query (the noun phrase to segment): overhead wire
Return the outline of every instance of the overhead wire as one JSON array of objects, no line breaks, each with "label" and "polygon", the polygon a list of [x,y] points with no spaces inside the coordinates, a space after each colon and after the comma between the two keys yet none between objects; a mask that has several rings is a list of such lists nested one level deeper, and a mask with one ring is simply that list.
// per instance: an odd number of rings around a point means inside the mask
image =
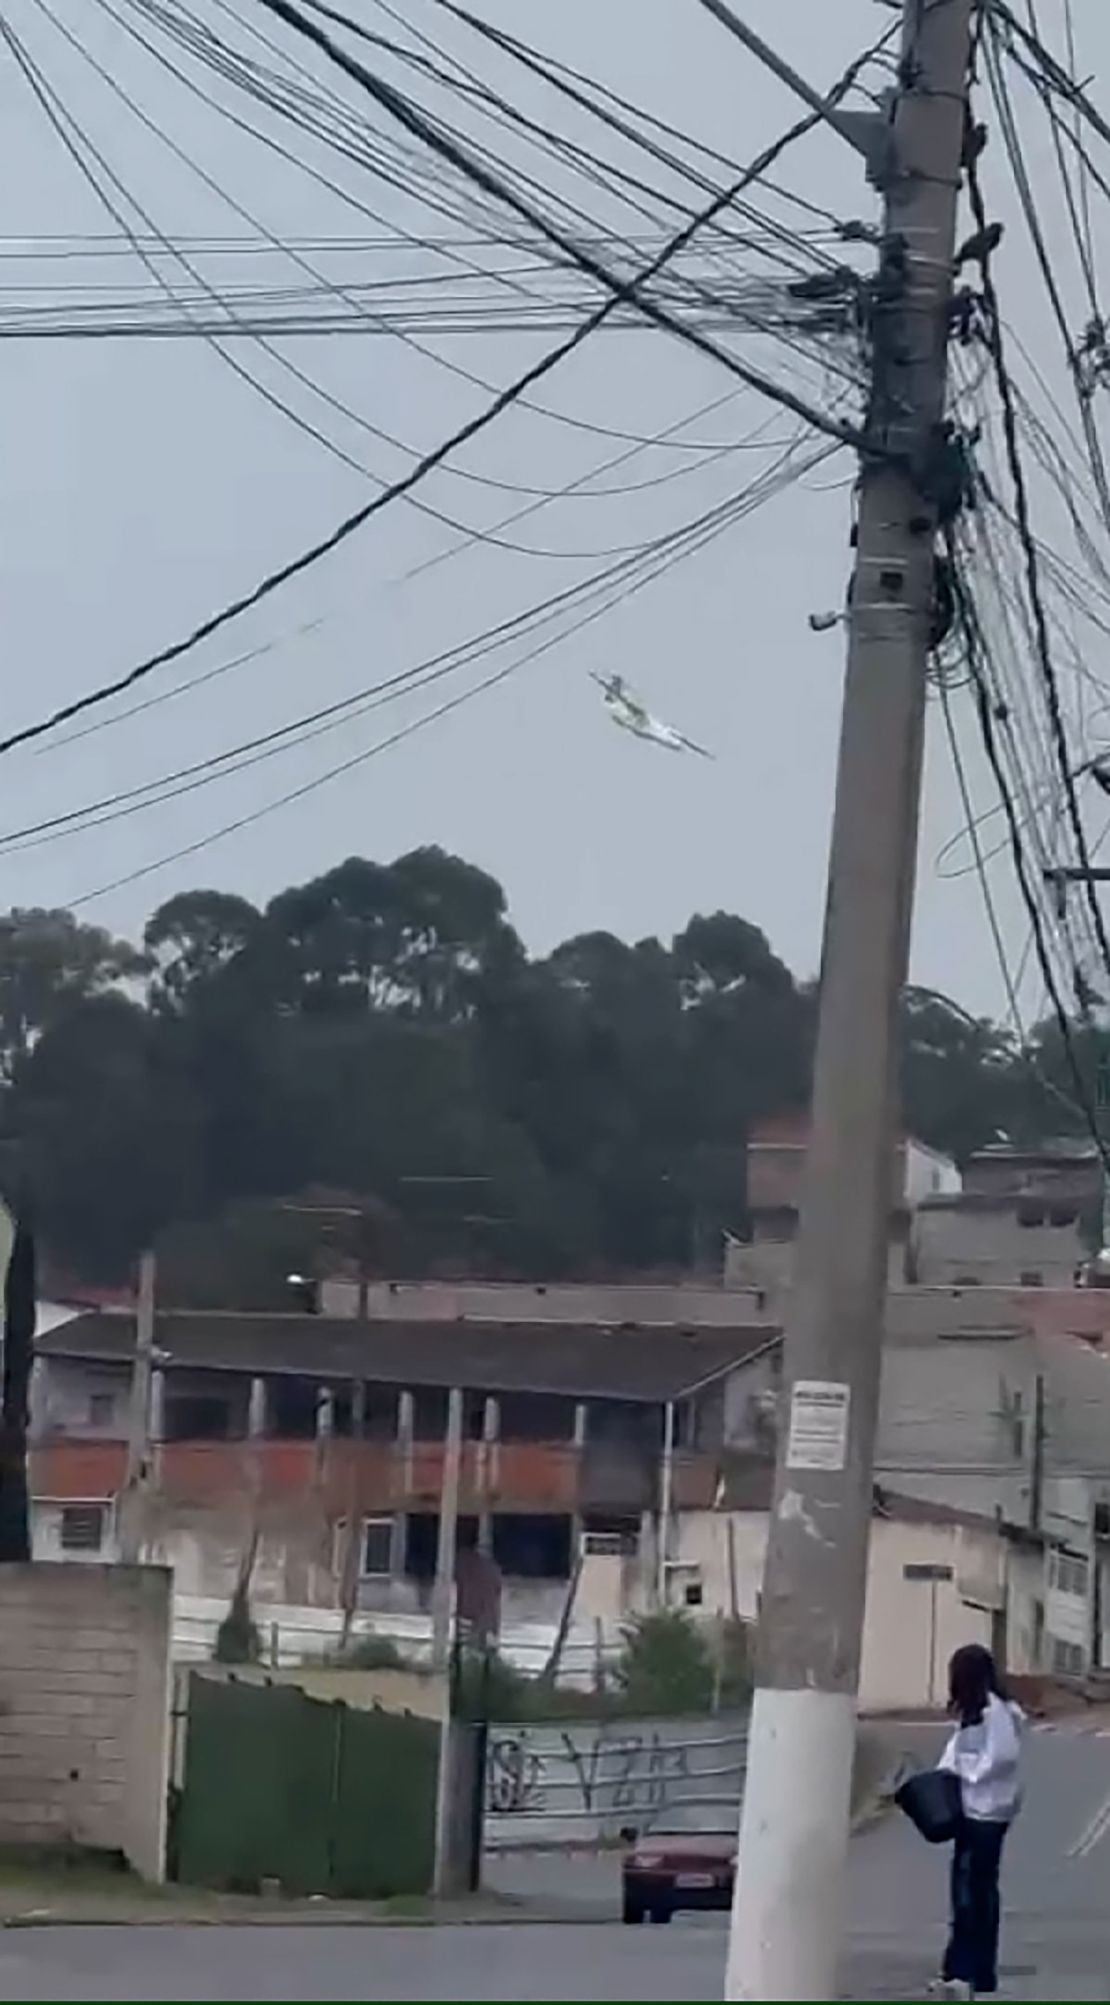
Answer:
[{"label": "overhead wire", "polygon": [[701,548],[703,541],[738,522],[837,450],[824,442],[810,450],[801,463],[790,464],[803,441],[799,438],[748,487],[658,538],[633,558],[607,566],[583,582],[470,639],[342,698],[176,771],[0,834],[0,852],[24,849],[134,815],[229,776],[350,722],[356,716],[443,679],[578,604],[609,594],[600,606],[583,614],[550,644],[568,639],[612,606],[634,595],[689,549]]},{"label": "overhead wire", "polygon": [[[388,506],[412,490],[452,454],[490,426],[528,390],[574,352],[623,304],[635,297],[695,235],[703,219],[728,206],[736,191],[733,187],[720,191],[698,218],[682,227],[641,271],[624,279],[607,280],[607,295],[574,331],[501,389],[486,406],[420,458],[405,474],[341,519],[332,529],[199,621],[182,636],[136,663],[129,669],[68,700],[29,723],[0,737],[0,755],[33,741],[96,706],[126,692],[158,670],[178,660],[321,561]],[[744,368],[722,350],[722,356],[734,373],[838,442],[859,444],[857,428],[810,407],[774,382]],[[736,185],[740,189],[755,179],[816,121],[813,113],[784,132],[757,156]]]},{"label": "overhead wire", "polygon": [[[313,793],[397,745],[515,674],[519,669],[562,643],[569,635],[561,632],[544,640],[519,657],[370,746],[365,747],[315,776],[223,825],[159,857],[149,860],[104,884],[67,901],[68,909],[77,909],[199,852]],[[711,511],[717,521],[702,523],[698,546],[731,525],[723,510]],[[607,604],[586,614],[570,631],[575,632],[610,609]],[[673,552],[659,568],[629,587],[637,591],[676,558]],[[824,443],[813,450],[816,457],[827,456],[836,448]]]}]

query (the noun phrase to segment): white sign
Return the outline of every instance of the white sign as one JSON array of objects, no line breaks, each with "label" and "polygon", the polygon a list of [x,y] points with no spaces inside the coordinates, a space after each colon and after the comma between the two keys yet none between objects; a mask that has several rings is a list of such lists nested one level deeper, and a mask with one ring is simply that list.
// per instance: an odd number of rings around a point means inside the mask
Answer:
[{"label": "white sign", "polygon": [[786,1469],[840,1471],[846,1466],[850,1402],[850,1388],[846,1383],[798,1379],[792,1388]]}]

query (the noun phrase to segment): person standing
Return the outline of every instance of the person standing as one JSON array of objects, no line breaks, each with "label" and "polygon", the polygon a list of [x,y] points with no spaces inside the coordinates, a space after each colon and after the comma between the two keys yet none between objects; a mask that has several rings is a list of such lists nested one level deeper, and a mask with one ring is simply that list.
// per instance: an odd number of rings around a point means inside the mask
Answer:
[{"label": "person standing", "polygon": [[995,1993],[998,1988],[998,1949],[1000,1918],[1000,1867],[1005,1838],[1021,1803],[1020,1774],[1023,1713],[1005,1694],[991,1653],[981,1645],[966,1645],[953,1654],[949,1668],[949,1709],[956,1723],[938,1766],[959,1778],[962,1812],[952,1857],[950,1930],[941,1979],[933,1988],[933,1994],[961,2000]]}]

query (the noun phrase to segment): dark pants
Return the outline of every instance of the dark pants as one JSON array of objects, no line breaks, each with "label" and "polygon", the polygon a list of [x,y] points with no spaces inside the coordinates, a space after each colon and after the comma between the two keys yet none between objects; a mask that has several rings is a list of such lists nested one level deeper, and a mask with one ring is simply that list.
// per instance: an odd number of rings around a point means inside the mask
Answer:
[{"label": "dark pants", "polygon": [[1006,1823],[965,1819],[955,1840],[951,1871],[951,1918],[949,1939],[943,1966],[944,1978],[967,1982],[976,1993],[995,1993],[998,1983],[997,1963],[1000,1916],[999,1872],[1002,1850],[1008,1827]]}]

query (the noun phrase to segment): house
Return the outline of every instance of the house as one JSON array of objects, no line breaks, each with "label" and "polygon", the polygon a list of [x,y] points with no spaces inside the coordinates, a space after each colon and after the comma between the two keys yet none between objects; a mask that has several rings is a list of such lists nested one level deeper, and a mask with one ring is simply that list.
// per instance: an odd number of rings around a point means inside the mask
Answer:
[{"label": "house", "polygon": [[[937,1708],[945,1704],[947,1663],[954,1648],[977,1641],[994,1650],[1013,1672],[1040,1668],[1047,1584],[1046,1551],[1051,1561],[1056,1545],[1041,1534],[949,1506],[901,1495],[884,1487],[876,1490],[870,1534],[860,1690],[861,1708],[874,1712]],[[772,1471],[769,1462],[747,1459],[732,1464],[712,1508],[678,1514],[668,1543],[667,1596],[670,1605],[694,1607],[709,1615],[757,1620],[771,1505]]]},{"label": "house", "polygon": [[[765,1327],[656,1327],[399,1320],[168,1312],[157,1314],[147,1465],[141,1493],[144,1553],[172,1565],[179,1595],[228,1596],[249,1551],[258,1598],[304,1608],[336,1608],[354,1575],[358,1607],[407,1614],[427,1610],[436,1563],[449,1394],[462,1392],[464,1422],[458,1533],[460,1547],[477,1546],[498,1562],[506,1620],[556,1622],[581,1553],[595,1554],[606,1580],[632,1554],[655,1577],[659,1513],[712,1499],[722,1453],[764,1440],[778,1369],[778,1335]],[[117,1506],[125,1478],[136,1321],[130,1313],[74,1317],[38,1336],[32,1388],[31,1490],[35,1557],[113,1557]]]},{"label": "house", "polygon": [[[730,1242],[726,1251],[725,1274],[726,1286],[761,1290],[774,1304],[788,1287],[792,1273],[810,1134],[810,1118],[807,1110],[759,1123],[750,1134],[747,1150],[747,1238]],[[919,1206],[928,1199],[957,1196],[961,1188],[961,1175],[954,1162],[911,1137],[903,1136],[895,1143],[891,1154],[889,1283],[893,1287],[904,1285],[912,1240],[911,1222]]]}]

